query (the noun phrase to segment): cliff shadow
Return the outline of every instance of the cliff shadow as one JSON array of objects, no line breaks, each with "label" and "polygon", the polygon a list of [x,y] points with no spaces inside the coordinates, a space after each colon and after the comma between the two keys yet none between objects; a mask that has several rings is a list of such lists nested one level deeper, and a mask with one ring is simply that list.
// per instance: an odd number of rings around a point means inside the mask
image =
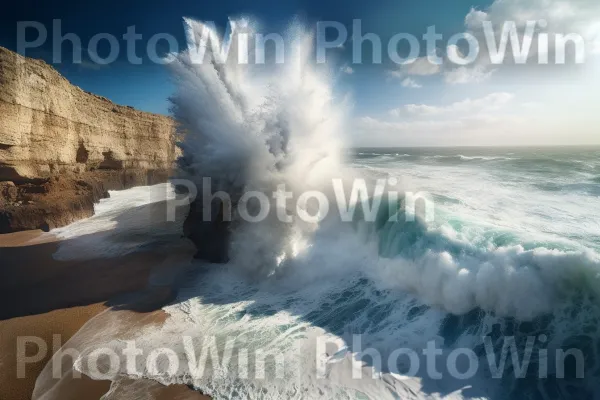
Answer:
[{"label": "cliff shadow", "polygon": [[[174,299],[173,283],[179,270],[177,266],[192,258],[195,250],[186,239],[182,239],[175,226],[165,221],[165,201],[136,207],[114,216],[111,221],[114,225],[112,229],[83,235],[63,240],[27,245],[0,247],[0,320],[23,316],[43,313],[59,309],[105,302],[107,306],[124,307],[140,312],[154,311]],[[152,227],[148,235],[144,233],[143,226]]]}]

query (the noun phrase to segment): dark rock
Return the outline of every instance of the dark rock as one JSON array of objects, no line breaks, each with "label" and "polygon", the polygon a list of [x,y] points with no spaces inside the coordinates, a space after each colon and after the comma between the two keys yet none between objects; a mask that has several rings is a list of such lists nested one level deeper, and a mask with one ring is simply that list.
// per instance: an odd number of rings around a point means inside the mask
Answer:
[{"label": "dark rock", "polygon": [[0,182],[0,203],[12,203],[16,201],[18,196],[18,190],[16,186],[13,182],[7,181],[9,182]]},{"label": "dark rock", "polygon": [[210,218],[204,211],[202,200],[199,199],[191,203],[189,213],[183,225],[184,235],[192,241],[198,250],[194,258],[207,261],[213,263],[227,263],[229,259],[230,225],[230,218],[226,218],[228,206],[216,198],[211,204]]},{"label": "dark rock", "polygon": [[0,186],[0,192],[5,199],[4,191],[10,191],[12,202],[0,202],[0,234],[26,230],[41,229],[45,231],[67,225],[80,219],[91,217],[94,212],[94,204],[101,199],[109,197],[108,190],[122,190],[137,186],[150,185],[165,182],[169,175],[169,171],[119,170],[121,171],[105,170],[72,175],[58,176],[35,183],[27,183],[16,185],[4,182]]}]

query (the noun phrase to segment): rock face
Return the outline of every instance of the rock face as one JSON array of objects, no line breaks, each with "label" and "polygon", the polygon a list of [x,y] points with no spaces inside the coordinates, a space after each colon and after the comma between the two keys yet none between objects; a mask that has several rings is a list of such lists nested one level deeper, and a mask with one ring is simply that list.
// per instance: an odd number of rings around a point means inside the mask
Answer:
[{"label": "rock face", "polygon": [[196,245],[197,252],[194,257],[212,263],[226,263],[229,261],[230,227],[231,224],[230,219],[225,218],[225,215],[231,212],[231,204],[226,204],[218,200],[213,201],[210,205],[211,209],[211,218],[206,218],[204,207],[202,199],[197,199],[190,204],[190,209],[183,226],[184,235]]},{"label": "rock face", "polygon": [[0,47],[0,233],[29,229],[50,229],[93,215],[93,204],[107,195],[107,191],[163,182],[167,179],[177,157],[175,142],[175,122],[167,117],[138,111],[130,107],[119,106],[102,97],[88,93],[70,83],[50,66],[42,61],[27,58]]}]

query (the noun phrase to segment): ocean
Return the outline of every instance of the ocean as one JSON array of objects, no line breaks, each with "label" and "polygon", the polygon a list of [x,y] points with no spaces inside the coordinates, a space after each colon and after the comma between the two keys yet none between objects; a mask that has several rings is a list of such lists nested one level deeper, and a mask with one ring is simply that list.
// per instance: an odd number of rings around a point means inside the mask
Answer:
[{"label": "ocean", "polygon": [[[183,265],[178,299],[164,309],[172,316],[161,329],[141,331],[137,342],[147,353],[162,346],[176,351],[182,366],[172,374],[149,371],[142,357],[139,373],[165,383],[186,383],[218,399],[241,398],[389,398],[592,399],[598,396],[600,328],[600,149],[566,147],[562,148],[420,148],[355,149],[346,154],[347,167],[370,180],[394,177],[406,191],[426,192],[435,203],[435,215],[431,221],[354,223],[349,225],[324,224],[296,256],[277,265],[273,271],[248,269],[248,265],[265,258],[248,249],[245,258],[235,258],[225,266],[207,266],[198,262]],[[175,197],[169,184],[116,192],[98,205],[96,216],[52,232],[70,240],[60,247],[57,257],[77,257],[98,253],[108,257],[149,248],[177,252],[180,240],[179,223],[155,222],[152,229],[146,229],[153,203]],[[219,362],[207,356],[203,376],[194,375],[189,366],[191,342],[199,358],[209,351],[213,339]],[[114,339],[113,327],[95,326],[96,340],[89,351],[102,345],[117,349],[124,344]],[[363,379],[351,377],[357,356],[366,349],[375,349],[382,362],[372,358],[369,351],[362,358]],[[441,375],[432,374],[424,350],[432,342],[440,352],[435,366]],[[583,367],[576,366],[577,356],[564,357],[564,370],[557,365],[557,350],[582,353]],[[240,377],[240,354],[249,354],[249,378]],[[257,351],[264,352],[264,379],[258,371],[255,361]],[[222,366],[228,340],[233,340],[228,368]],[[90,243],[87,234],[100,231],[104,235]],[[505,365],[496,371],[504,353]],[[318,346],[326,341],[333,349]],[[511,359],[513,343],[517,360]]]},{"label": "ocean", "polygon": [[431,192],[437,206],[456,216],[447,218],[438,216],[439,222],[448,224],[463,235],[469,235],[460,225],[466,221],[484,231],[473,232],[477,236],[467,237],[473,241],[484,240],[495,246],[506,244],[521,244],[525,247],[548,246],[559,249],[598,249],[600,234],[598,223],[600,216],[600,147],[568,147],[514,148],[489,147],[441,148],[419,148],[355,149],[352,164],[377,177],[398,174],[406,190]]}]

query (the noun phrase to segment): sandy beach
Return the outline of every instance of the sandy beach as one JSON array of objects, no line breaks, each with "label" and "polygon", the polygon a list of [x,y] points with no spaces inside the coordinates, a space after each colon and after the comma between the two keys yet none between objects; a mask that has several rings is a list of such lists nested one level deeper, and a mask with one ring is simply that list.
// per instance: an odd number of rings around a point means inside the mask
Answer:
[{"label": "sandy beach", "polygon": [[[127,320],[127,329],[134,331],[136,327],[152,324],[162,324],[167,316],[160,310],[160,306],[168,302],[172,296],[171,287],[148,287],[148,280],[164,259],[153,253],[138,253],[118,258],[83,261],[57,261],[52,258],[58,244],[56,238],[38,231],[30,231],[0,236],[0,288],[2,305],[0,309],[0,399],[7,400],[31,398],[39,375],[51,359],[53,354],[94,317],[116,317]],[[112,398],[130,399],[132,393],[143,393],[147,399],[203,399],[207,398],[185,386],[177,385],[166,387],[149,380],[124,380],[111,389],[111,383],[107,381],[94,381],[84,376],[80,379],[74,379],[71,373],[65,373],[62,378],[51,382],[46,381],[44,385],[52,387],[47,398],[56,399],[98,399],[110,390]],[[23,354],[17,354],[18,337],[35,336],[48,346],[38,361],[25,364],[23,377],[18,377],[18,361],[21,356],[30,357],[38,353],[39,349],[36,343],[28,343]],[[123,305],[123,296],[128,295],[130,300],[132,292],[136,302],[130,307],[121,307],[117,310],[110,309],[112,305]],[[53,340],[59,339],[59,345],[53,347]]]}]

